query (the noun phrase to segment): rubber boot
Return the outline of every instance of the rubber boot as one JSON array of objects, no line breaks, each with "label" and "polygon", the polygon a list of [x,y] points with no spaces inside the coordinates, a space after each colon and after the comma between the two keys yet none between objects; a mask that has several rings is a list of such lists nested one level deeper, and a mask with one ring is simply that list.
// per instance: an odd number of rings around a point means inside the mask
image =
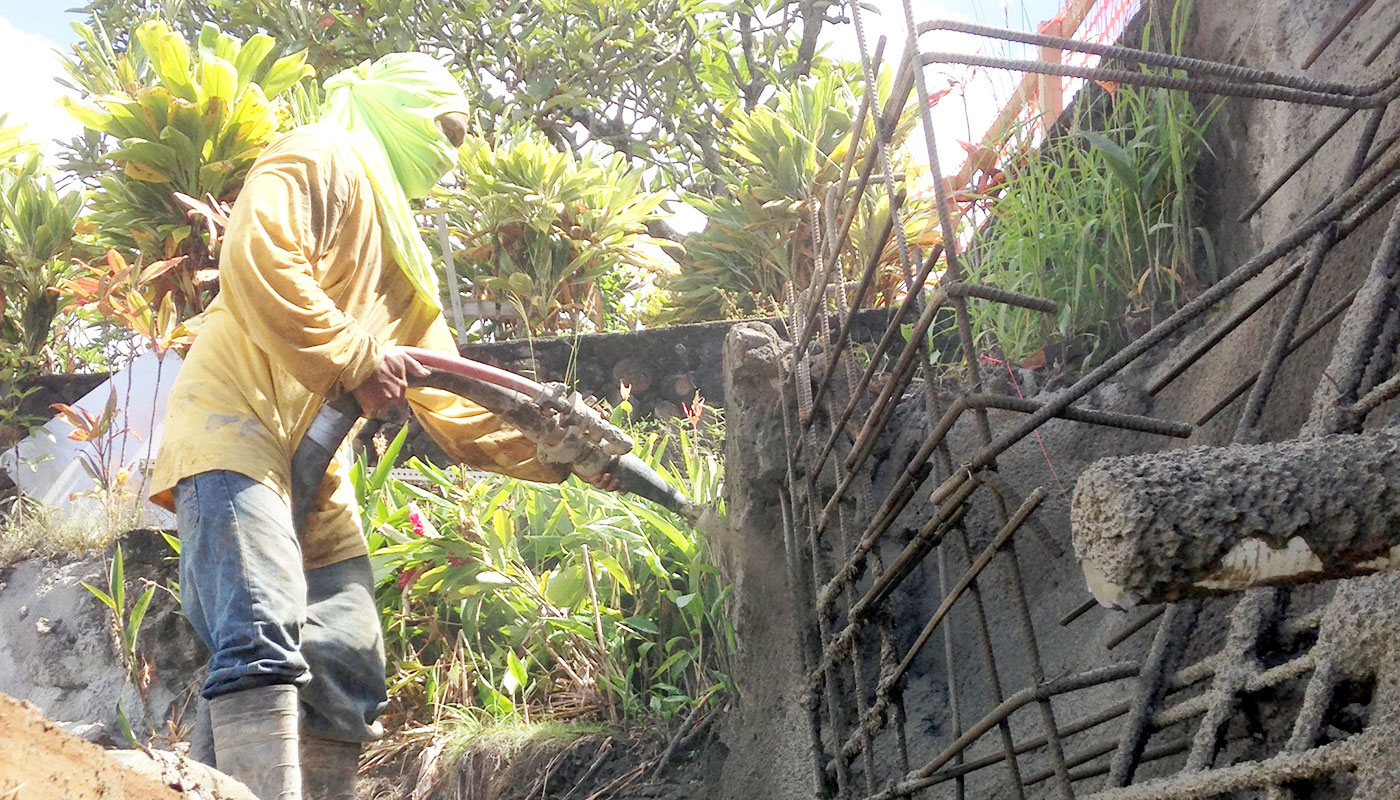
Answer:
[{"label": "rubber boot", "polygon": [[356,787],[359,755],[362,747],[360,743],[348,743],[313,737],[304,737],[300,749],[303,800],[356,800]]},{"label": "rubber boot", "polygon": [[217,767],[221,771],[245,784],[259,800],[301,800],[301,781],[298,760],[298,691],[293,685],[276,685],[222,695],[210,701],[210,711]]},{"label": "rubber boot", "polygon": [[190,751],[188,756],[193,760],[211,767],[216,767],[215,755],[209,706],[209,701],[201,697],[197,697],[195,703],[195,720],[189,736]]}]

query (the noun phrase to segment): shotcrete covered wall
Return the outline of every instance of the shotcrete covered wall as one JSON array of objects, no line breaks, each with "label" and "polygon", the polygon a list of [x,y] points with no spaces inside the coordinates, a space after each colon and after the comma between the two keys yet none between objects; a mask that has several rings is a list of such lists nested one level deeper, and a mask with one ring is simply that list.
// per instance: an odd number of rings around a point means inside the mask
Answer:
[{"label": "shotcrete covered wall", "polygon": [[[1026,409],[963,413],[940,440],[940,417],[970,390],[962,373],[924,373],[891,400],[889,419],[879,426],[882,382],[897,379],[896,351],[881,360],[850,421],[826,439],[860,370],[837,371],[831,398],[808,409],[789,353],[774,401],[729,410],[730,430],[769,430],[770,437],[749,442],[797,454],[785,474],[773,475],[775,456],[730,460],[726,489],[735,508],[769,509],[767,516],[733,519],[731,539],[786,543],[789,572],[781,581],[797,599],[773,605],[774,584],[736,586],[738,606],[796,608],[805,672],[800,709],[816,722],[816,756],[805,751],[813,735],[767,736],[770,714],[732,720],[727,740],[749,748],[744,757],[774,787],[787,783],[794,759],[806,759],[824,796],[861,797],[1095,797],[1212,797],[1225,790],[1216,773],[1240,763],[1235,788],[1274,786],[1317,741],[1291,722],[1310,669],[1332,657],[1308,652],[1317,639],[1350,634],[1317,631],[1331,585],[1240,602],[1238,596],[1121,612],[1094,606],[1070,542],[1069,500],[1077,479],[1096,459],[1232,442],[1256,373],[1294,306],[1297,334],[1247,440],[1284,441],[1298,436],[1322,382],[1349,299],[1367,277],[1395,203],[1382,194],[1368,214],[1342,214],[1304,297],[1293,299],[1308,248],[1296,248],[1142,356],[1076,398],[1071,406],[1185,423],[1191,435],[1181,438],[1051,418],[1024,435],[1027,414],[1054,405],[1087,380],[1082,374],[1040,373]],[[1385,184],[1379,167],[1362,181],[1342,180],[1369,120],[1378,120],[1366,169],[1387,162],[1400,120],[1373,112],[1201,94],[1196,105],[1219,104],[1199,178],[1207,190],[1205,215],[1221,279],[1258,263],[1258,255],[1316,222],[1318,208],[1343,195]],[[1194,57],[1292,74],[1346,7],[1265,0],[1251,4],[1197,3],[1184,51]],[[1389,76],[1396,60],[1388,51],[1373,68],[1362,63],[1400,23],[1400,7],[1374,4],[1349,26],[1305,74],[1313,79],[1359,84]],[[793,640],[773,637],[773,620],[740,617],[740,636],[748,654],[737,677],[746,702],[757,692],[768,704],[772,663],[793,669]],[[1350,696],[1315,699],[1316,718],[1343,730]],[[984,365],[975,392],[1017,394],[1001,366]],[[1350,796],[1348,778],[1309,779],[1315,797]],[[1297,172],[1252,215],[1241,216],[1263,190],[1299,161]],[[1328,608],[1346,618],[1375,603],[1341,592]],[[1344,116],[1349,121],[1308,160],[1310,145]],[[769,355],[796,336],[733,351]],[[1194,788],[1169,783],[1188,767],[1204,775]],[[827,351],[807,356],[817,389]],[[1211,335],[1236,314],[1247,318],[1227,335]],[[1305,690],[1334,696],[1321,673]],[[1387,734],[1349,744],[1359,754]],[[1106,790],[1130,784],[1156,787],[1150,792]],[[1382,405],[1367,424],[1378,428],[1389,409]],[[1282,773],[1254,769],[1269,758]],[[726,369],[756,369],[743,357]],[[1361,714],[1360,730],[1383,720]],[[1371,670],[1361,682],[1389,681]]]}]

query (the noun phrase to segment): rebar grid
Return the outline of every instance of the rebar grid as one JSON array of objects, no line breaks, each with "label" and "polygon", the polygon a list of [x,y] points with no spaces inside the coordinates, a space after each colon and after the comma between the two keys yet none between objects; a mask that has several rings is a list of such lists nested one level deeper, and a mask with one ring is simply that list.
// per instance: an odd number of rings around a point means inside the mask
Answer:
[{"label": "rebar grid", "polygon": [[[1326,706],[1339,679],[1335,658],[1304,649],[1278,663],[1265,663],[1264,650],[1316,634],[1324,613],[1281,619],[1287,592],[1263,589],[1246,595],[1233,612],[1226,642],[1215,654],[1178,668],[1202,605],[1194,600],[1148,610],[1110,639],[1110,649],[1157,621],[1153,642],[1143,658],[1052,677],[1045,673],[1017,546],[1021,530],[1033,532],[1047,557],[1063,557],[1063,549],[1034,517],[1045,488],[1018,499],[997,475],[997,457],[1054,418],[1185,439],[1193,426],[1157,418],[1080,408],[1073,404],[1281,260],[1296,259],[1263,289],[1145,386],[1156,395],[1282,291],[1293,291],[1261,369],[1224,398],[1199,426],[1248,391],[1234,440],[1255,441],[1262,412],[1287,356],[1345,312],[1354,335],[1339,340],[1307,431],[1349,430],[1400,391],[1400,378],[1389,379],[1400,323],[1383,292],[1400,290],[1394,262],[1400,247],[1400,214],[1395,217],[1366,285],[1351,291],[1300,330],[1306,300],[1328,254],[1400,193],[1400,157],[1395,136],[1375,143],[1383,116],[1400,90],[1400,67],[1364,84],[1345,84],[1220,63],[952,22],[915,25],[908,1],[903,7],[910,33],[892,94],[878,114],[871,98],[861,102],[859,131],[870,113],[875,133],[851,146],[838,185],[812,191],[811,222],[815,259],[810,286],[788,292],[792,363],[782,403],[788,473],[781,506],[790,571],[814,613],[802,626],[808,681],[805,694],[819,793],[822,797],[863,798],[968,796],[974,778],[1003,796],[1088,796],[1084,780],[1108,776],[1098,798],[1206,797],[1244,787],[1267,788],[1271,798],[1286,798],[1289,782],[1355,767],[1363,746],[1350,740],[1316,746]],[[1242,218],[1258,210],[1364,107],[1368,123],[1335,191],[1276,241],[1102,364],[1049,397],[1025,399],[989,393],[982,384],[966,303],[997,302],[1054,314],[1052,302],[965,282],[944,182],[933,181],[943,244],[921,254],[902,238],[905,198],[891,181],[890,133],[910,93],[927,98],[923,65],[961,63],[1240,97],[1351,109],[1249,205]],[[1283,753],[1244,765],[1214,767],[1242,699],[1306,679],[1308,698]],[[948,729],[942,746],[912,766],[906,704],[916,666],[931,642],[940,642]],[[894,234],[907,293],[859,376],[850,347],[851,323]],[[1101,56],[1117,63],[1089,68],[919,51],[916,37],[933,29],[954,31]],[[861,477],[910,386],[922,378],[927,434],[878,503]],[[890,211],[858,280],[847,282],[840,261],[861,199],[879,163]],[[966,392],[942,409],[932,391],[927,334],[950,310],[965,368]],[[938,605],[910,642],[902,642],[891,623],[891,600],[922,565],[937,569]],[[955,626],[970,627],[990,709],[970,718],[958,676],[970,654],[955,652]],[[888,559],[881,544],[930,479],[935,477],[931,515]],[[1055,698],[1109,690],[1120,699],[1087,714],[1066,716]],[[1184,756],[1183,774],[1131,787],[1138,765]],[[948,435],[969,412],[977,445],[955,458]],[[929,104],[919,102],[930,174],[940,175]],[[874,75],[886,43],[867,53],[859,8],[852,6],[867,80]],[[1011,649],[1026,666],[1028,683],[1013,690],[1001,661]],[[988,408],[1026,415],[994,432]],[[1008,619],[1017,634],[996,641],[989,618]],[[990,516],[995,531],[974,555],[981,516]],[[1059,622],[1070,626],[1092,608],[1085,604]],[[865,156],[861,173],[850,180],[857,150]],[[1038,724],[1012,717],[1033,706]],[[870,388],[881,372],[886,380],[872,400]]]}]

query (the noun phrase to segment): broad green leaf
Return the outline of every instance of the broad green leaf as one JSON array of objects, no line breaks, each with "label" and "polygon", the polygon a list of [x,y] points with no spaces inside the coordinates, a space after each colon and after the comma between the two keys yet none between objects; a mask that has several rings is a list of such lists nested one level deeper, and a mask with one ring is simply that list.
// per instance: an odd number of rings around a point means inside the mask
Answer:
[{"label": "broad green leaf", "polygon": [[304,78],[314,76],[314,70],[305,63],[306,51],[303,50],[283,57],[275,61],[262,81],[261,86],[266,97],[274,98]]},{"label": "broad green leaf", "polygon": [[1131,156],[1120,146],[1097,131],[1084,130],[1080,131],[1080,135],[1104,155],[1105,162],[1114,175],[1135,194],[1138,190],[1139,182]]},{"label": "broad green leaf", "polygon": [[239,79],[239,91],[243,90],[254,77],[266,58],[276,45],[273,38],[263,33],[258,33],[248,39],[243,45],[234,63]]},{"label": "broad green leaf", "polygon": [[503,679],[503,685],[512,696],[529,681],[525,663],[517,657],[514,651],[507,651],[507,663],[508,669],[507,674]]},{"label": "broad green leaf", "polygon": [[190,71],[190,52],[183,36],[173,31],[163,22],[154,20],[144,24],[137,30],[137,34],[162,84],[178,97],[192,103],[201,100]]},{"label": "broad green leaf", "polygon": [[128,162],[124,169],[126,175],[134,180],[150,183],[158,183],[162,184],[171,182],[171,177],[165,173],[141,163],[135,162]]},{"label": "broad green leaf", "polygon": [[660,628],[651,620],[644,617],[633,616],[621,620],[622,624],[635,629],[641,632],[654,636],[659,636],[661,632]]},{"label": "broad green leaf", "polygon": [[117,607],[115,602],[111,596],[105,592],[85,582],[81,582],[81,585],[96,597],[100,601],[110,609],[115,611]]},{"label": "broad green leaf", "polygon": [[84,127],[94,131],[103,132],[112,121],[111,113],[81,103],[71,97],[64,95],[58,98],[57,103],[68,115]]},{"label": "broad green leaf", "polygon": [[140,629],[156,589],[155,585],[150,585],[134,604],[124,628],[125,642],[128,653],[135,654],[137,646]]},{"label": "broad green leaf", "polygon": [[198,76],[202,95],[206,102],[210,99],[217,98],[223,101],[227,106],[231,106],[240,88],[239,74],[233,63],[212,55],[202,60],[198,68]]}]

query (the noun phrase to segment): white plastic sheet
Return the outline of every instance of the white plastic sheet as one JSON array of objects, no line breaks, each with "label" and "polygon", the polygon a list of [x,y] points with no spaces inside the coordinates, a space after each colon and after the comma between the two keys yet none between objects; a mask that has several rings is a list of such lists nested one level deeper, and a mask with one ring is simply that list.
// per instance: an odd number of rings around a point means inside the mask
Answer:
[{"label": "white plastic sheet", "polygon": [[[170,352],[161,360],[152,353],[141,355],[128,367],[70,405],[100,417],[115,392],[116,410],[108,434],[100,444],[107,455],[103,466],[112,476],[124,469],[130,476],[120,490],[144,499],[147,494],[151,464],[159,450],[166,413],[166,401],[182,361],[177,354]],[[72,440],[73,426],[59,415],[34,434],[0,455],[0,465],[24,493],[47,505],[70,511],[100,510],[102,502],[95,496],[98,486],[82,461],[98,467],[100,449],[92,443]],[[173,514],[144,501],[145,520],[153,526],[174,526]]]}]

